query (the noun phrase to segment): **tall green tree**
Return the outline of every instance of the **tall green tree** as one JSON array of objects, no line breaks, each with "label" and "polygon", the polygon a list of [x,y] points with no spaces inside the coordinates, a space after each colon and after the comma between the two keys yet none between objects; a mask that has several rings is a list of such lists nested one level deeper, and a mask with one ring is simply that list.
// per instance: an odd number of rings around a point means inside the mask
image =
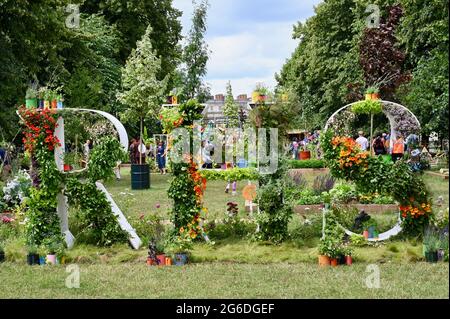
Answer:
[{"label": "tall green tree", "polygon": [[82,7],[82,12],[91,14],[100,13],[111,25],[115,25],[123,40],[123,44],[120,48],[120,54],[121,62],[124,63],[130,54],[132,49],[136,47],[136,43],[144,34],[148,25],[152,27],[154,31],[151,39],[152,45],[157,55],[161,60],[161,68],[158,74],[158,79],[161,80],[165,78],[167,74],[171,74],[169,81],[169,90],[172,86],[172,75],[180,62],[182,53],[180,42],[182,38],[182,29],[180,18],[183,13],[173,6],[173,0],[135,0],[131,1],[127,0],[86,0]]},{"label": "tall green tree", "polygon": [[347,103],[347,84],[363,78],[361,69],[354,64],[358,59],[358,50],[356,45],[360,30],[356,29],[353,24],[357,15],[355,2],[351,0],[330,0],[320,3],[315,9],[315,15],[304,23],[298,23],[294,28],[294,37],[300,41],[299,45],[291,57],[284,66],[277,78],[279,85],[285,88],[292,88],[298,96],[303,120],[298,124],[307,129],[323,126],[324,120],[340,107]]},{"label": "tall green tree", "polygon": [[227,93],[225,98],[225,102],[223,110],[223,112],[227,119],[228,127],[235,128],[237,128],[239,124],[239,106],[235,101],[232,90],[232,87],[230,82],[228,82],[227,85],[226,89]]},{"label": "tall green tree", "polygon": [[413,73],[413,79],[410,84],[405,86],[402,97],[403,103],[408,106],[419,119],[422,125],[422,134],[426,137],[433,132],[438,133],[441,140],[449,137],[449,107],[448,103],[449,99],[449,57],[448,50],[435,49],[431,52],[429,57],[423,57],[419,62]]},{"label": "tall green tree", "polygon": [[167,86],[168,76],[160,82],[157,76],[161,68],[161,59],[157,57],[151,42],[152,27],[148,26],[146,32],[141,40],[137,42],[137,48],[133,49],[129,58],[122,72],[122,82],[123,88],[122,92],[118,93],[117,98],[128,107],[123,115],[123,119],[127,121],[140,121],[140,138],[142,141],[143,133],[143,121],[145,117],[156,117],[159,113],[163,96]]},{"label": "tall green tree", "polygon": [[209,53],[208,46],[204,38],[207,28],[206,19],[207,21],[207,13],[209,5],[208,0],[203,0],[198,4],[193,0],[193,4],[195,8],[192,19],[192,26],[187,39],[187,44],[184,49],[183,56],[183,62],[185,63],[184,78],[184,92],[188,100],[195,98],[201,103],[205,102],[207,89],[203,79],[207,72],[207,62],[209,58]]}]

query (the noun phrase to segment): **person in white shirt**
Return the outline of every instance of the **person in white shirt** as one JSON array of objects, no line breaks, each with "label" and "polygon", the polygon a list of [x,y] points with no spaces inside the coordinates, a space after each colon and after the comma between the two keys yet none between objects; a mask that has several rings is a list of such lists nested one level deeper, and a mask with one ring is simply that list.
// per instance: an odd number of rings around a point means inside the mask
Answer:
[{"label": "person in white shirt", "polygon": [[360,131],[358,132],[359,136],[356,140],[356,142],[360,147],[362,151],[367,151],[368,147],[369,147],[369,143],[367,139],[367,138],[364,137],[364,132],[362,131]]}]

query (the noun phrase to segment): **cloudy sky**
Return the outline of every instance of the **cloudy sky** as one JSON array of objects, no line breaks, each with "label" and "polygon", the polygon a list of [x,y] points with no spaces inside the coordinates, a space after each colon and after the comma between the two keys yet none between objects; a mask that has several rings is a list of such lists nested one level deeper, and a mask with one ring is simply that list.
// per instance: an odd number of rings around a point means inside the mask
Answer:
[{"label": "cloudy sky", "polygon": [[[293,26],[298,21],[303,21],[314,14],[314,7],[322,0],[209,0],[208,27],[206,38],[211,53],[208,65],[208,74],[205,80],[211,85],[213,94],[224,93],[227,80],[231,81],[234,95],[246,93],[250,95],[257,82],[261,82],[272,88],[275,86],[274,74],[280,71],[282,66],[296,48],[298,41],[292,39]],[[174,0],[174,6],[183,11],[182,23],[184,36],[189,31],[193,9],[191,0]]]}]

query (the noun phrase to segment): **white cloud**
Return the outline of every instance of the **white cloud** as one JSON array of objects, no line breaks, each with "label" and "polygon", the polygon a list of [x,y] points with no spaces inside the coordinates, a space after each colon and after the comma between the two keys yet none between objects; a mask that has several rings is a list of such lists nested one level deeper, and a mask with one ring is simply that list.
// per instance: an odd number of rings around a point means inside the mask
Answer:
[{"label": "white cloud", "polygon": [[[232,83],[234,94],[251,93],[257,82],[262,82],[271,87],[276,85],[274,74],[280,71],[287,58],[289,58],[298,44],[297,40],[292,39],[292,27],[299,20],[303,20],[313,13],[313,5],[317,4],[320,0],[297,1],[299,0],[265,1],[264,10],[257,11],[261,7],[259,1],[215,0],[210,0],[211,5],[208,17],[208,31],[206,37],[211,53],[208,63],[208,73],[205,81],[211,85],[212,94],[225,93],[225,86],[229,79]],[[175,0],[173,5],[184,12],[182,20],[183,26],[183,34],[187,34],[191,24],[192,6],[191,0]]]}]

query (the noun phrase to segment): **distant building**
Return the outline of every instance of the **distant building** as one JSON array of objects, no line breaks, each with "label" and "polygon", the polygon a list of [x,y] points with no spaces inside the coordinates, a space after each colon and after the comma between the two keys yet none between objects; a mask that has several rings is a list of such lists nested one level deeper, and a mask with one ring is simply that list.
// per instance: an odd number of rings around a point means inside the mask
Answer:
[{"label": "distant building", "polygon": [[[217,94],[212,101],[211,99],[205,103],[206,105],[203,112],[204,121],[208,123],[212,123],[215,125],[224,125],[227,123],[227,119],[223,112],[224,107],[225,103],[225,96],[222,94]],[[250,104],[252,99],[245,94],[240,94],[235,101],[235,102],[240,108],[239,112],[248,117],[249,113],[251,110]]]}]

